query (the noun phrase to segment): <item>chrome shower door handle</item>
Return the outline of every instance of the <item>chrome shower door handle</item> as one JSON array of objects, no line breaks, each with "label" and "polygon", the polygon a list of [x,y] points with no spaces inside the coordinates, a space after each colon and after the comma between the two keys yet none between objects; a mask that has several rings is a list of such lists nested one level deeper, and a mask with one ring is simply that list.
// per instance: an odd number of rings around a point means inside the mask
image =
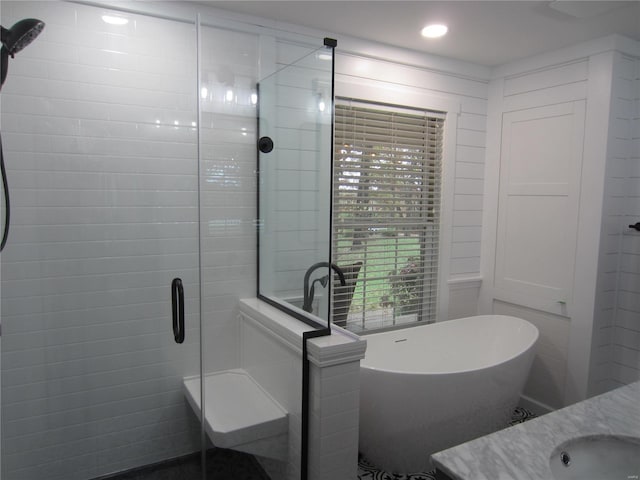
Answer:
[{"label": "chrome shower door handle", "polygon": [[184,321],[184,291],[181,279],[176,277],[172,282],[171,287],[172,313],[172,321],[174,337],[176,343],[183,343],[185,338]]}]

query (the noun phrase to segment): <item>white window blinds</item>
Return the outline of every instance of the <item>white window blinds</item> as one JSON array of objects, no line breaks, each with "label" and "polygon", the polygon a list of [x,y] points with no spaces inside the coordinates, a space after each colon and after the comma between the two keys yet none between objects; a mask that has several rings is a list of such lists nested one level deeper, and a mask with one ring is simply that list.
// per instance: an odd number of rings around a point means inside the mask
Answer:
[{"label": "white window blinds", "polygon": [[368,104],[337,98],[335,109],[335,135],[333,221],[333,262],[350,272],[348,288],[334,288],[334,323],[356,330],[379,328],[415,321],[434,321],[436,312],[438,251],[444,114]]}]

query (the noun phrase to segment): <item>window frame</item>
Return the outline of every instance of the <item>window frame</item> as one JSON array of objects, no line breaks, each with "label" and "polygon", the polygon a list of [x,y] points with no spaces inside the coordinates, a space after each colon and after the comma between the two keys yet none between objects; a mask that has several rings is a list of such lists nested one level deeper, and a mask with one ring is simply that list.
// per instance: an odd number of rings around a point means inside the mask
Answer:
[{"label": "window frame", "polygon": [[[458,118],[461,112],[461,104],[453,98],[440,97],[419,88],[383,82],[371,79],[359,78],[336,73],[335,80],[335,97],[351,98],[354,102],[375,103],[391,107],[412,108],[423,110],[441,112],[445,118],[442,160],[440,216],[441,215],[439,236],[440,252],[438,260],[438,284],[437,321],[448,320],[451,247],[453,236],[453,210],[455,182],[455,166],[458,124]],[[409,323],[362,332],[363,334],[416,326],[416,323]],[[332,239],[335,234],[332,223]]]},{"label": "window frame", "polygon": [[[362,268],[357,281],[337,298],[339,287],[335,286],[333,301],[358,306],[360,320],[353,319],[346,327],[373,331],[408,323],[412,324],[433,323],[437,316],[438,263],[439,258],[440,216],[443,144],[445,115],[441,112],[410,107],[382,105],[376,102],[364,102],[342,97],[335,97],[333,188],[333,261],[344,268],[354,258]],[[371,307],[369,297],[389,296],[394,285],[377,276],[390,268],[396,273],[409,259],[407,249],[415,241],[420,252],[417,267],[422,274],[409,274],[417,283],[403,293],[407,296],[397,305],[395,296],[388,298],[392,303],[391,316],[380,319],[370,317],[381,310],[379,306]],[[354,304],[351,299],[354,286],[363,287],[362,303]],[[355,255],[351,248],[343,250],[338,245],[347,241],[352,246],[359,239],[363,247]],[[392,237],[372,231],[373,226],[378,226],[384,231],[389,226],[398,233]],[[370,254],[379,259],[375,263],[383,272],[371,272],[367,258]],[[363,151],[346,153],[341,144],[352,144],[352,148]],[[347,311],[340,314],[340,322],[346,322]],[[388,251],[388,241],[393,238],[395,247]],[[381,148],[379,155],[367,149],[366,144],[376,151]],[[341,325],[335,316],[338,310],[334,308],[334,323]],[[416,316],[410,321],[405,315]],[[394,192],[400,192],[399,198]]]}]

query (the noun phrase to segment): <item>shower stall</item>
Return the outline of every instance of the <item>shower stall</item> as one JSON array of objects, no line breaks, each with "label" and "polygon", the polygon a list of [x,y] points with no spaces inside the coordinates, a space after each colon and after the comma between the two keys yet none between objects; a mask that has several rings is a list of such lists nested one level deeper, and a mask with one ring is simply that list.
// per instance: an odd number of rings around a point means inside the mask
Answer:
[{"label": "shower stall", "polygon": [[336,45],[336,40],[325,38],[323,47],[313,52],[303,54],[300,58],[261,80],[259,84],[259,127],[258,250],[258,294],[261,299],[312,325],[326,323],[329,318],[332,266],[336,275],[343,275],[340,268],[331,265],[331,201],[333,126],[333,49]]},{"label": "shower stall", "polygon": [[[205,419],[185,398],[184,379],[237,369],[241,358],[238,299],[256,296],[256,154],[258,102],[261,110],[261,130],[271,128],[276,150],[286,151],[276,169],[305,157],[330,155],[331,67],[321,40],[218,17],[206,7],[167,2],[2,2],[1,21],[6,27],[24,18],[40,18],[47,26],[37,40],[13,60],[1,96],[1,129],[11,202],[11,233],[1,257],[1,467],[3,480],[89,480],[177,458],[199,458],[187,466],[193,478],[214,478],[216,455],[198,455],[210,448]],[[285,479],[301,468],[296,453],[274,469]],[[284,110],[301,114],[299,126],[282,124]],[[200,406],[213,394],[200,382]],[[309,171],[289,172],[303,183]],[[304,212],[288,213],[309,224]],[[300,377],[290,380],[299,393]]]}]

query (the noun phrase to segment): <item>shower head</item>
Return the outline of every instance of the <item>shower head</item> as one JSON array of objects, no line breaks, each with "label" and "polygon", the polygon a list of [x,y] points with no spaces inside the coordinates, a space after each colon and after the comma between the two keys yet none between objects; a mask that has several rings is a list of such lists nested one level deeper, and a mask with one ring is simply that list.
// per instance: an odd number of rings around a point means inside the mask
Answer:
[{"label": "shower head", "polygon": [[43,29],[45,25],[41,20],[35,19],[25,19],[18,22],[9,29],[0,26],[0,38],[2,45],[0,49],[0,90],[6,79],[8,67],[8,60],[9,56],[14,57],[14,55],[26,47],[38,36]]},{"label": "shower head", "polygon": [[9,29],[1,27],[1,40],[3,48],[12,57],[31,43],[41,32],[45,25],[41,20],[35,19],[25,19],[18,22]]}]

